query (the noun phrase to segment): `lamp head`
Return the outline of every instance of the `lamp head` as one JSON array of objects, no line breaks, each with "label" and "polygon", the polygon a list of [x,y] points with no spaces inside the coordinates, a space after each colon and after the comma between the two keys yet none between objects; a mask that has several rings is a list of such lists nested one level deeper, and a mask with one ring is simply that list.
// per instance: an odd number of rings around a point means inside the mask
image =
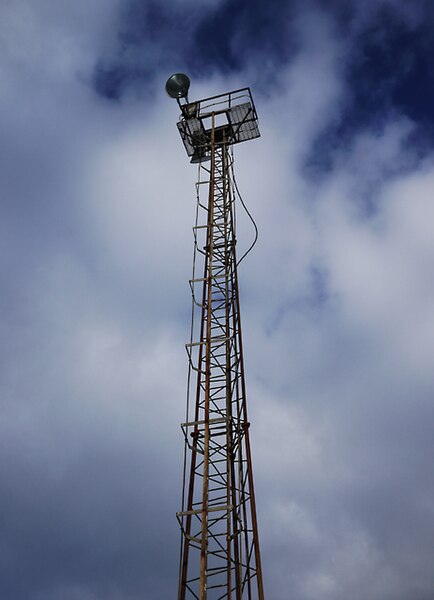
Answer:
[{"label": "lamp head", "polygon": [[180,73],[176,73],[167,80],[165,88],[167,93],[171,98],[178,99],[187,97],[190,85],[190,81],[187,75]]}]

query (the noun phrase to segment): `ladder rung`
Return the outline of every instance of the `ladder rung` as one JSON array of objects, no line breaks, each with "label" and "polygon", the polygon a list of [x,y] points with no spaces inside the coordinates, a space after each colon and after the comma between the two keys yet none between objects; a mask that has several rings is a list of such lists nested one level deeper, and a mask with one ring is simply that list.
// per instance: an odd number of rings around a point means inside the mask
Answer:
[{"label": "ladder rung", "polygon": [[[205,424],[205,420],[199,420],[201,421],[196,421],[181,423],[181,426],[186,427],[201,425]],[[225,422],[228,420],[225,418],[215,418],[209,420],[209,423],[212,424],[223,422]]]},{"label": "ladder rung", "polygon": [[[207,281],[209,278],[209,277],[205,278],[201,278],[191,279],[190,282],[191,283]],[[227,278],[226,277],[226,275],[222,274],[224,275],[216,275],[211,277],[212,280],[221,279]]]},{"label": "ladder rung", "polygon": [[[215,343],[219,343],[227,341],[231,339],[231,337],[227,337],[219,336],[218,337],[210,338],[209,342],[213,343],[214,341]],[[207,340],[204,341],[185,344],[186,348],[203,345],[207,344]]]},{"label": "ladder rung", "polygon": [[[223,505],[219,506],[213,507],[207,509],[206,511],[207,513],[223,511],[228,511],[232,510],[232,506],[230,505]],[[202,510],[204,509],[195,509],[197,510],[193,510],[181,512],[177,512],[176,515],[179,516],[184,516],[200,514],[205,511]]]}]

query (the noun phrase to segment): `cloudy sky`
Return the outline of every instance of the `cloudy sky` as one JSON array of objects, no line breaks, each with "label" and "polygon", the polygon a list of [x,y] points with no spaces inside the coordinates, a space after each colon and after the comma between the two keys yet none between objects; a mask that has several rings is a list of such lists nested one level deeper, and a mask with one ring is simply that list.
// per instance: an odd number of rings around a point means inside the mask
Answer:
[{"label": "cloudy sky", "polygon": [[[433,446],[434,398],[434,6],[431,0],[73,0],[2,0],[0,8],[0,266],[1,270],[0,487],[0,599],[5,600],[166,600],[176,597],[179,536],[175,513],[180,508],[182,441],[179,425],[184,415],[187,363],[183,346],[188,339],[195,168],[189,164],[176,129],[178,106],[165,95],[164,83],[171,73],[184,70],[192,79],[192,99],[251,85],[259,115],[262,138],[236,147],[237,182],[261,232],[258,244],[239,269],[255,477],[267,600],[427,600],[433,597],[434,491]],[[254,233],[240,211],[239,245],[247,247]]]}]

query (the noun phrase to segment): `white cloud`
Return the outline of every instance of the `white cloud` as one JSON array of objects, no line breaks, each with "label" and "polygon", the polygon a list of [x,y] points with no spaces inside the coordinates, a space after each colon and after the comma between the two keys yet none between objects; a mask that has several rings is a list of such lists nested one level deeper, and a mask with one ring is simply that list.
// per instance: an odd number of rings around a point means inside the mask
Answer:
[{"label": "white cloud", "polygon": [[[108,536],[107,555],[92,558],[106,566],[133,539],[130,559],[145,551],[151,567],[143,574],[144,555],[139,558],[141,586],[160,573],[158,560],[168,551],[163,597],[176,578],[177,531],[174,516],[180,494],[182,441],[177,422],[183,420],[186,361],[183,346],[187,334],[195,168],[189,165],[176,130],[177,106],[164,97],[164,73],[158,74],[161,90],[151,102],[128,95],[115,108],[97,97],[89,87],[91,71],[115,25],[119,3],[39,3],[38,7],[23,1],[3,4],[0,116],[9,151],[2,166],[6,213],[2,228],[2,268],[9,285],[2,304],[4,323],[1,436],[9,457],[4,466],[9,511],[18,497],[29,510],[27,524],[34,554],[43,551],[34,523],[50,524],[44,503],[71,522],[63,535],[77,557],[74,534],[97,546]],[[312,13],[298,22],[303,48],[297,59],[283,71],[273,97],[256,96],[262,139],[236,149],[238,184],[260,227],[260,243],[240,268],[252,437],[263,546],[270,596],[284,600],[291,590],[294,600],[353,598],[359,600],[426,599],[431,579],[429,563],[433,498],[430,460],[434,303],[432,194],[434,169],[429,159],[419,166],[407,142],[412,123],[392,117],[381,131],[360,133],[320,185],[305,179],[300,166],[318,130],[337,114],[345,91],[341,75],[342,47],[325,15]],[[28,578],[48,596],[54,590],[85,598],[111,597],[79,579],[87,573],[77,567],[64,573],[66,583]],[[197,97],[244,84],[244,74],[193,82],[192,94]],[[240,247],[247,247],[253,232],[240,209]],[[21,537],[7,537],[13,549],[21,549]],[[37,501],[32,509],[26,486],[27,479]],[[86,529],[90,517],[95,521],[90,535]],[[119,523],[127,520],[124,540]]]}]

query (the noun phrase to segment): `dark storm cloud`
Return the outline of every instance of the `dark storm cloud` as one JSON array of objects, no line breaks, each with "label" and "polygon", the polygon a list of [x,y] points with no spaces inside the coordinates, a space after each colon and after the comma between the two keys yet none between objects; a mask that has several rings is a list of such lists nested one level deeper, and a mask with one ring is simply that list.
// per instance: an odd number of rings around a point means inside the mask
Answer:
[{"label": "dark storm cloud", "polygon": [[166,68],[169,72],[175,68],[187,70],[196,80],[217,73],[238,72],[252,64],[264,62],[264,69],[255,83],[259,88],[277,79],[275,70],[293,54],[299,42],[295,31],[291,35],[290,28],[291,16],[294,12],[292,3],[285,0],[272,0],[268,2],[237,0],[232,0],[208,6],[147,2],[140,0],[130,0],[121,13],[118,38],[115,42],[112,55],[101,59],[95,69],[94,81],[97,92],[110,99],[118,99],[132,87],[145,88],[152,82],[153,76],[158,68]]},{"label": "dark storm cloud", "polygon": [[418,125],[409,136],[407,143],[417,147],[421,158],[429,151],[434,140],[434,73],[429,58],[434,51],[431,24],[434,17],[434,8],[426,1],[410,7],[385,0],[369,2],[362,6],[349,2],[315,0],[305,3],[276,0],[269,2],[228,0],[207,8],[193,5],[133,1],[127,2],[121,12],[118,39],[114,39],[111,52],[99,60],[94,73],[94,85],[97,92],[108,99],[118,100],[127,92],[133,90],[151,93],[158,69],[185,70],[197,80],[215,73],[237,73],[249,68],[251,84],[260,94],[279,88],[282,69],[292,61],[302,47],[302,22],[306,15],[320,14],[333,25],[337,38],[342,44],[340,63],[341,74],[346,90],[322,131],[318,132],[305,158],[307,172],[318,175],[330,169],[337,153],[346,149],[360,130],[367,128],[380,129],[392,114],[406,116]]},{"label": "dark storm cloud", "polygon": [[377,12],[375,22],[367,24],[366,28],[357,33],[350,63],[347,68],[347,72],[349,87],[354,90],[355,102],[352,115],[348,115],[350,121],[354,120],[363,124],[363,112],[368,115],[381,114],[391,108],[422,124],[434,126],[434,70],[429,58],[434,51],[434,44],[431,27],[434,17],[434,5],[427,5],[421,19],[415,23],[410,21],[391,4],[385,6]]},{"label": "dark storm cloud", "polygon": [[177,4],[152,2],[143,2],[139,0],[129,0],[121,7],[117,31],[109,45],[110,50],[98,60],[94,72],[94,85],[98,94],[111,100],[118,100],[131,89],[139,90],[143,93],[154,87],[154,78],[161,69],[169,69],[173,62],[178,65],[178,70],[185,68],[190,41],[198,21],[208,10],[198,8],[193,5],[186,7],[181,3]]},{"label": "dark storm cloud", "polygon": [[275,67],[287,61],[296,47],[296,42],[291,35],[290,22],[294,12],[293,3],[282,0],[272,0],[266,3],[255,0],[248,2],[241,0],[230,0],[220,6],[211,14],[204,18],[196,30],[194,37],[194,45],[191,49],[189,61],[194,69],[204,72],[209,69],[218,69],[224,72],[248,67],[250,62],[260,65],[264,60],[264,69],[270,69],[270,63]]},{"label": "dark storm cloud", "polygon": [[101,58],[95,68],[94,75],[94,85],[98,94],[111,100],[119,100],[129,89],[133,88],[145,90],[152,85],[156,74],[169,55],[171,58],[175,52],[183,53],[183,49],[190,34],[188,23],[190,19],[184,18],[186,11],[168,4],[162,4],[154,2],[142,2],[134,0],[129,0],[121,7],[117,35],[112,41],[112,49],[108,56]]},{"label": "dark storm cloud", "polygon": [[434,6],[427,2],[416,3],[404,11],[401,3],[371,2],[346,17],[346,31],[342,33],[347,39],[346,54],[343,58],[342,73],[348,93],[338,107],[333,119],[317,137],[306,163],[307,168],[312,167],[311,173],[330,169],[337,150],[347,148],[358,132],[364,129],[380,130],[391,116],[405,116],[412,120],[418,127],[410,133],[407,143],[418,149],[421,159],[432,149],[434,141],[434,71],[429,57],[434,53],[434,44],[431,25],[434,18]]}]

